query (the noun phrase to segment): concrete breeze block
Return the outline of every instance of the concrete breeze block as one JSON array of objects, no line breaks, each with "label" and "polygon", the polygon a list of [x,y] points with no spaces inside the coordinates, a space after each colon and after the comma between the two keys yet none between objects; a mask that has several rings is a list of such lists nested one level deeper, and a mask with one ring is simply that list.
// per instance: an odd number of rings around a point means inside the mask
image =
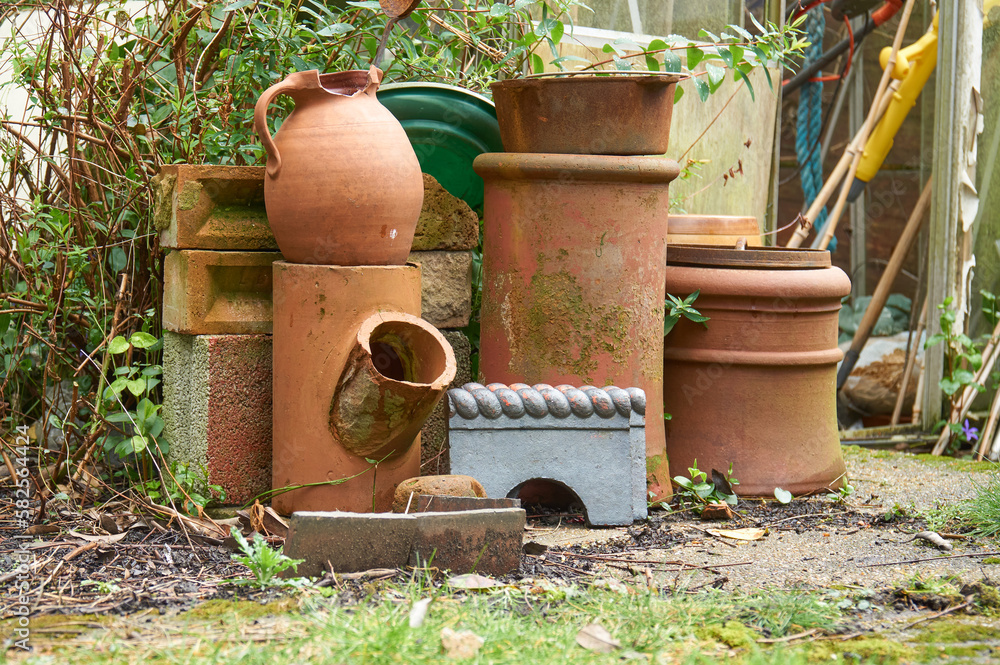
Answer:
[{"label": "concrete breeze block", "polygon": [[645,394],[638,388],[621,389],[611,386],[605,388],[516,384],[470,384],[449,391],[451,473],[473,476],[482,484],[490,498],[509,496],[528,480],[539,479],[556,481],[570,487],[584,503],[589,523],[596,526],[623,525],[647,517],[645,458]]},{"label": "concrete breeze block", "polygon": [[160,233],[160,243],[163,248],[234,250],[278,250],[267,219],[264,201],[264,167],[198,165],[180,164],[163,166],[154,183],[156,190],[154,221]]},{"label": "concrete breeze block", "polygon": [[422,275],[422,292],[421,305],[422,317],[437,328],[462,328],[468,325],[472,309],[472,255],[470,251],[420,251],[409,254],[408,261],[420,264]]},{"label": "concrete breeze block", "polygon": [[165,433],[170,443],[169,460],[190,464],[194,472],[205,469],[210,483],[222,486],[226,493],[226,504],[242,504],[271,488],[272,417],[271,340],[270,335],[183,335],[165,331],[163,360],[164,398],[162,413],[165,423]]},{"label": "concrete breeze block", "polygon": [[301,576],[322,576],[326,571],[328,561],[336,573],[356,572],[378,568],[401,568],[406,565],[419,566],[430,564],[439,569],[461,574],[475,572],[490,575],[503,575],[519,569],[526,512],[518,507],[418,514],[297,511],[291,515],[284,551],[287,556],[305,560],[294,574]]},{"label": "concrete breeze block", "polygon": [[[247,250],[278,250],[267,219],[264,198],[265,167],[174,164],[163,166],[155,181],[154,221],[160,233],[160,247],[179,249]],[[424,201],[417,225],[412,249],[416,251],[437,250],[469,250],[477,245],[479,237],[479,220],[475,212],[462,200],[449,194],[430,174],[424,174]]]},{"label": "concrete breeze block", "polygon": [[194,250],[180,250],[166,254],[164,265],[163,327],[173,332],[189,334],[237,334],[270,333],[272,325],[272,263],[282,258],[279,252],[249,252]]}]

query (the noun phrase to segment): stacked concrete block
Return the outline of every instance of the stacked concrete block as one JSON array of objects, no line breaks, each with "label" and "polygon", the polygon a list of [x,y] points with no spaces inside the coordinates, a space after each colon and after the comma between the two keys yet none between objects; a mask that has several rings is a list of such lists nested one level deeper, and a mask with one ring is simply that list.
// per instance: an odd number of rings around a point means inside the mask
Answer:
[{"label": "stacked concrete block", "polygon": [[477,478],[491,498],[513,496],[529,480],[555,481],[571,489],[584,504],[589,524],[596,526],[624,525],[647,516],[645,453],[645,393],[637,388],[559,386],[515,384],[470,384],[449,391],[450,415],[450,448],[452,472]]},{"label": "stacked concrete block", "polygon": [[[164,167],[155,182],[156,206],[154,215],[164,256],[164,417],[171,446],[170,458],[207,470],[209,482],[224,487],[228,503],[240,504],[270,489],[271,432],[272,414],[271,391],[272,263],[282,259],[268,224],[264,206],[264,167],[171,165]],[[469,343],[457,329],[467,326],[471,312],[472,249],[479,242],[478,216],[463,202],[451,196],[430,176],[424,175],[425,199],[409,260],[422,266],[421,310],[425,320],[444,330],[460,364],[455,386],[469,381]],[[447,414],[443,402],[424,428],[425,459],[436,459],[430,473],[447,473]]]}]

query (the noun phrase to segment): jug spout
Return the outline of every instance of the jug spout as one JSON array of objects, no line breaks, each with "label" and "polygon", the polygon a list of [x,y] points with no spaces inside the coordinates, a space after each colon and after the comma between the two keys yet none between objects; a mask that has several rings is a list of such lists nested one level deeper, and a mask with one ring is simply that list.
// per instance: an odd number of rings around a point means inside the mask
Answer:
[{"label": "jug spout", "polygon": [[456,361],[451,346],[438,330],[418,317],[398,312],[381,312],[368,317],[359,328],[356,341],[341,375],[331,403],[329,426],[333,434],[345,449],[356,455],[380,461],[407,451],[456,374]]}]

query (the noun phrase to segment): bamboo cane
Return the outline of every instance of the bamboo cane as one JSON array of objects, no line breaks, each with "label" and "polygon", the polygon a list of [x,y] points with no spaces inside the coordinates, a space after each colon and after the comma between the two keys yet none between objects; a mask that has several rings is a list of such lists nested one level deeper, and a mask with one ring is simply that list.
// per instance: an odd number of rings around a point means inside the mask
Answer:
[{"label": "bamboo cane", "polygon": [[837,384],[838,390],[843,386],[855,365],[861,351],[864,347],[887,299],[893,283],[900,270],[905,259],[918,235],[925,213],[930,205],[932,189],[932,178],[928,178],[923,190],[892,253],[889,261],[878,283],[866,310],[859,324],[849,349],[846,353],[838,373]]},{"label": "bamboo cane", "polygon": [[[848,151],[854,152],[849,170],[832,213],[828,216],[823,235],[818,245],[818,249],[826,249],[835,231],[846,202],[849,191],[862,156],[864,147],[875,124],[876,109],[873,105],[861,130],[849,146]],[[886,93],[902,42],[914,4],[914,0],[908,0],[902,14],[886,65],[876,93],[874,98],[881,101]]]},{"label": "bamboo cane", "polygon": [[[914,4],[914,0],[907,0],[893,42],[891,51],[875,94],[871,108],[862,128],[850,143],[834,172],[805,214],[809,227],[825,204],[840,181],[840,177],[834,178],[839,173],[843,176],[844,162],[851,164],[846,170],[848,174],[833,212],[828,218],[824,234],[819,246],[820,249],[826,249],[843,209],[855,173],[869,135],[876,121],[884,113],[883,103],[886,107],[893,96],[888,93],[891,77]],[[808,228],[799,228],[788,242],[787,247],[799,247],[808,234]]]},{"label": "bamboo cane", "polygon": [[925,365],[922,363],[919,371],[916,391],[911,419],[915,423],[920,421],[922,413],[921,403],[923,396],[925,381]]},{"label": "bamboo cane", "polygon": [[899,391],[890,423],[891,426],[898,425],[909,381],[919,350],[920,338],[926,324],[927,311],[928,307],[928,299],[925,297],[918,319],[914,335],[911,339],[910,348],[905,363]]},{"label": "bamboo cane", "polygon": [[1000,391],[997,391],[993,399],[987,421],[980,435],[979,446],[977,452],[977,457],[980,461],[984,459],[986,453],[986,449],[992,440],[996,429],[997,421],[1000,416]]},{"label": "bamboo cane", "polygon": [[[863,130],[859,130],[841,157],[815,199],[803,216],[808,222],[805,226],[797,229],[785,246],[791,248],[798,248],[809,234],[812,227],[812,223],[834,193],[846,174],[853,154],[850,150],[850,146]],[[890,84],[884,95],[879,99],[873,101],[873,108],[877,104],[877,119],[881,119],[902,82],[894,79]]]}]

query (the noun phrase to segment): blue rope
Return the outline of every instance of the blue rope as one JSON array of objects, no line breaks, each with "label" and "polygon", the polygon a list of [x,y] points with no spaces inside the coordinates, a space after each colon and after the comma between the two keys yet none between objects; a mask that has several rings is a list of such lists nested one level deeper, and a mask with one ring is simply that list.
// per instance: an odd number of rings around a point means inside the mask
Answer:
[{"label": "blue rope", "polygon": [[[807,82],[800,89],[800,93],[797,117],[796,152],[798,161],[801,166],[800,175],[806,208],[816,199],[823,185],[823,173],[819,145],[822,120],[822,82]],[[825,31],[825,19],[822,6],[817,6],[808,12],[805,27],[810,44],[804,51],[803,68],[819,58],[823,52],[823,38]],[[821,232],[827,221],[827,211],[825,207],[820,210],[814,223],[817,233]],[[831,251],[835,250],[837,242],[834,236],[828,246]]]}]

